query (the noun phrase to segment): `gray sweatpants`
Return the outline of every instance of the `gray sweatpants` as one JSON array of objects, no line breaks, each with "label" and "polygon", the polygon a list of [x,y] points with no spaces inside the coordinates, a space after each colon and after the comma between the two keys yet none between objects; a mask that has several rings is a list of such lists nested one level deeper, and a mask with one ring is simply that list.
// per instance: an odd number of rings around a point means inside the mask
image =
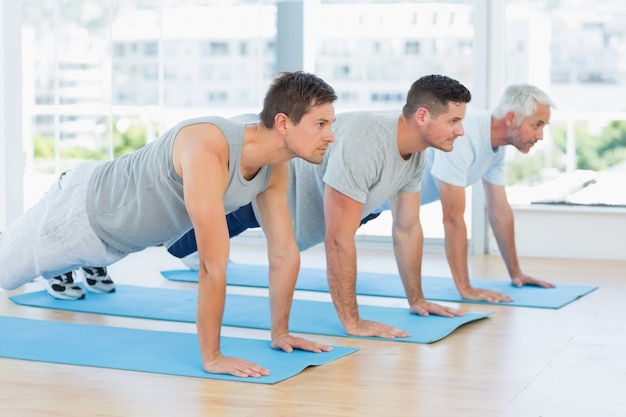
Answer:
[{"label": "gray sweatpants", "polygon": [[88,180],[97,163],[84,163],[65,173],[51,186],[42,199],[24,214],[9,225],[0,237],[0,287],[7,289],[15,289],[39,276],[50,278],[70,271],[82,266],[108,266],[127,255],[111,247],[100,239],[91,228],[87,217],[85,200]]}]

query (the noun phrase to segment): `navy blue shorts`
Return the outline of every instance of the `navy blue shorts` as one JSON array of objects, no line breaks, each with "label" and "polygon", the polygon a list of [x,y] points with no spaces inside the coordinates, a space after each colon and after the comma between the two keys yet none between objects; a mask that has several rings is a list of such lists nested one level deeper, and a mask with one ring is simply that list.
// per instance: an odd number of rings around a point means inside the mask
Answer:
[{"label": "navy blue shorts", "polygon": [[[261,227],[254,214],[251,203],[226,215],[227,224],[230,238],[238,235],[249,228]],[[194,228],[184,235],[167,249],[169,253],[179,258],[182,258],[197,251],[197,243]]]},{"label": "navy blue shorts", "polygon": [[[229,234],[231,238],[238,235],[249,228],[256,228],[260,226],[254,214],[251,203],[228,214],[226,217]],[[197,251],[197,244],[194,230],[192,229],[183,236],[167,249],[169,253],[179,258],[182,258]],[[372,213],[361,220],[361,226],[369,221],[374,219],[380,215],[380,213]]]}]

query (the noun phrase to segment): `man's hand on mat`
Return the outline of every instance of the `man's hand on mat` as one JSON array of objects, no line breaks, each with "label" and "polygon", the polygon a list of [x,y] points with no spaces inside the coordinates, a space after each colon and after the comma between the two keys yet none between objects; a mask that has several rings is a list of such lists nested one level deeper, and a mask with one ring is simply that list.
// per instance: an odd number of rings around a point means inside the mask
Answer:
[{"label": "man's hand on mat", "polygon": [[470,300],[484,301],[493,303],[506,302],[512,302],[513,298],[503,293],[486,289],[470,287],[461,293],[462,298]]},{"label": "man's hand on mat", "polygon": [[214,359],[204,365],[205,371],[209,373],[222,374],[229,374],[234,376],[243,378],[252,377],[256,378],[270,375],[270,370],[240,358],[223,356],[220,354]]},{"label": "man's hand on mat", "polygon": [[409,333],[403,330],[378,322],[367,320],[359,320],[355,324],[355,325],[349,328],[345,328],[347,333],[354,336],[378,337],[391,339],[396,338],[401,338],[410,337]]},{"label": "man's hand on mat", "polygon": [[522,273],[519,274],[511,278],[512,285],[518,287],[518,288],[527,285],[532,286],[536,286],[546,288],[553,288],[557,286],[552,283],[545,281],[536,279],[532,277]]},{"label": "man's hand on mat", "polygon": [[271,343],[271,347],[278,350],[279,349],[289,353],[296,349],[318,353],[331,351],[332,347],[300,337],[293,336],[287,333],[274,337]]},{"label": "man's hand on mat", "polygon": [[464,311],[448,307],[421,299],[417,302],[410,306],[411,313],[416,314],[422,316],[428,316],[431,314],[447,317],[464,316]]}]

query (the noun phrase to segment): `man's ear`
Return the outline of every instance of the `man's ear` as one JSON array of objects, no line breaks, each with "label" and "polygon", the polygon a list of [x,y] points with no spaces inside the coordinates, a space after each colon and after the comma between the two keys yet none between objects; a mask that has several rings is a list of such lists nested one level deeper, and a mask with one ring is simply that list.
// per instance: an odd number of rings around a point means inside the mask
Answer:
[{"label": "man's ear", "polygon": [[510,128],[511,127],[513,127],[517,125],[517,118],[514,112],[513,111],[509,111],[505,116],[504,118],[506,126]]},{"label": "man's ear", "polygon": [[414,118],[419,127],[423,125],[427,122],[430,117],[430,113],[427,108],[421,107],[415,112]]},{"label": "man's ear", "polygon": [[289,121],[289,117],[284,113],[277,113],[274,119],[274,123],[276,128],[280,133],[284,134],[286,133],[287,127]]}]

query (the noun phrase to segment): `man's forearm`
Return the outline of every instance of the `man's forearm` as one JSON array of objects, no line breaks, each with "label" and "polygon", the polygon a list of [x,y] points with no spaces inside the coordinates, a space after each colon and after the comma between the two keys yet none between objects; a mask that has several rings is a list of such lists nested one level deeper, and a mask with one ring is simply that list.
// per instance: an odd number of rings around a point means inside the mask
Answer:
[{"label": "man's forearm", "polygon": [[356,324],[359,320],[358,304],[356,297],[356,280],[357,276],[356,253],[356,248],[354,242],[346,243],[342,243],[332,239],[325,241],[327,265],[327,275],[329,287],[332,299],[339,318],[345,328],[349,328]]},{"label": "man's forearm", "polygon": [[448,225],[444,225],[445,229],[445,248],[447,260],[457,289],[461,294],[471,287],[469,277],[467,252],[468,248],[467,241],[467,234],[464,221],[462,224],[458,223]]},{"label": "man's forearm", "polygon": [[[206,364],[217,358],[220,354],[220,333],[225,301],[225,284],[221,284],[219,280],[209,280],[206,271],[201,271],[199,279],[197,310],[197,328],[199,344],[203,363]],[[225,276],[223,282],[225,283]]]},{"label": "man's forearm", "polygon": [[273,260],[270,256],[269,279],[269,291],[271,322],[271,329],[272,339],[278,336],[289,332],[289,320],[293,297],[300,264],[299,254],[296,249],[295,255],[282,260]]},{"label": "man's forearm", "polygon": [[515,243],[514,228],[514,220],[512,211],[508,210],[498,216],[490,216],[490,222],[503,260],[511,277],[512,277],[522,272],[518,261]]},{"label": "man's forearm", "polygon": [[394,248],[394,252],[398,269],[405,291],[409,305],[413,305],[419,300],[424,299],[421,276],[423,245],[423,235],[421,229],[406,233],[398,231],[393,231]]}]

